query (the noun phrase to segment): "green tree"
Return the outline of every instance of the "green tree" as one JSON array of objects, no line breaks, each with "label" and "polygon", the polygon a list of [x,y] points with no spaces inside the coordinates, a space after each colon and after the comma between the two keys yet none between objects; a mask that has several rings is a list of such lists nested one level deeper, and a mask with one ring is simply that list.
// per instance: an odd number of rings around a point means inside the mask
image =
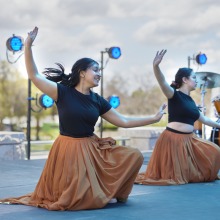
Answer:
[{"label": "green tree", "polygon": [[27,84],[24,77],[22,77],[21,73],[12,66],[5,61],[1,61],[0,64],[0,104],[1,102],[0,109],[0,130],[4,129],[3,120],[3,119],[8,118],[10,119],[11,123],[11,125],[14,124],[14,120],[11,119],[16,119],[18,126],[21,121],[21,119],[26,113],[26,107],[25,109],[26,103]]},{"label": "green tree", "polygon": [[[44,137],[40,137],[41,128],[43,124],[43,119],[45,119],[47,117],[51,117],[52,121],[50,122],[54,123],[56,121],[54,121],[55,116],[57,113],[56,105],[53,105],[53,107],[46,109],[42,108],[39,104],[39,98],[42,94],[41,90],[40,92],[32,83],[32,97],[38,100],[35,100],[35,102],[32,102],[32,114],[33,118],[35,121],[35,138],[33,139],[37,140],[44,139]],[[46,134],[45,136],[47,136]]]}]

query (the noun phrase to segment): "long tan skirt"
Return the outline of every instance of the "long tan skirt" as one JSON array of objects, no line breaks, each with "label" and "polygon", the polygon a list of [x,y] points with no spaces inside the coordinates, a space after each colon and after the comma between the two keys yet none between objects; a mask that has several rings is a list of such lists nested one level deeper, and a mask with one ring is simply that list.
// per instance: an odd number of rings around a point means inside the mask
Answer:
[{"label": "long tan skirt", "polygon": [[134,183],[149,185],[167,185],[182,184],[200,182],[205,182],[214,181],[217,177],[218,172],[220,168],[220,148],[215,144],[197,137],[194,133],[188,134],[183,134],[175,133],[166,129],[160,136],[157,141],[153,152],[146,170],[147,172],[139,173]]},{"label": "long tan skirt", "polygon": [[102,208],[113,198],[127,199],[132,189],[134,181],[143,162],[143,157],[141,153],[138,149],[128,147],[112,145],[114,139],[106,138],[100,139],[95,136],[83,138],[74,138],[60,135],[56,140],[53,145],[42,173],[34,192],[17,198],[12,198],[0,200],[2,202],[9,202],[15,204],[21,204],[40,207],[50,210],[78,210]]}]

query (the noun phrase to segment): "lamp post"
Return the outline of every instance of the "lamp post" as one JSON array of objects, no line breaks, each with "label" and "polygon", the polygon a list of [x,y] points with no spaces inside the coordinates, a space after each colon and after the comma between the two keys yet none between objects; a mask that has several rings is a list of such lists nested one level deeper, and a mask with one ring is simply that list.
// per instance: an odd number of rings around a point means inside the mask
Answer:
[{"label": "lamp post", "polygon": [[[104,75],[103,77],[104,63],[104,53],[108,53],[109,57],[113,59],[118,59],[121,55],[121,51],[119,47],[109,47],[111,48],[107,48],[103,51],[101,51],[101,69],[100,67],[101,75],[101,92],[100,92],[102,97],[104,96],[103,87]],[[103,129],[103,120],[101,116],[100,127],[100,136],[102,139]]]}]

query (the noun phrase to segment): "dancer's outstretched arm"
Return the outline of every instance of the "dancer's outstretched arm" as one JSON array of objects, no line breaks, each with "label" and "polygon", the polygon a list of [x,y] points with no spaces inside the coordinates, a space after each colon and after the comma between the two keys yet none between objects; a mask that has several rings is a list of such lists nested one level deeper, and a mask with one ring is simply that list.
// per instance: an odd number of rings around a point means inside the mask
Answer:
[{"label": "dancer's outstretched arm", "polygon": [[161,62],[166,52],[166,50],[162,50],[159,52],[158,50],[153,62],[153,68],[155,76],[159,84],[162,91],[167,98],[171,98],[172,97],[174,93],[174,89],[168,84],[163,74],[160,69],[159,65]]},{"label": "dancer's outstretched arm", "polygon": [[33,29],[34,30],[29,32],[27,37],[25,41],[25,47],[24,51],[25,59],[26,71],[27,69],[28,76],[37,88],[49,96],[56,101],[57,99],[57,85],[56,83],[49,80],[44,76],[40,74],[39,73],[33,57],[32,49],[32,45],[38,33],[38,28],[36,27]]}]

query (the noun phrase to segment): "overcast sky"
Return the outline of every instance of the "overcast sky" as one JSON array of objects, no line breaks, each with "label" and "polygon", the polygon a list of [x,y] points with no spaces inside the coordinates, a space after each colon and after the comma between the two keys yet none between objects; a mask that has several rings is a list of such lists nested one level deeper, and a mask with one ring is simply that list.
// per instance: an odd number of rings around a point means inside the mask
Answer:
[{"label": "overcast sky", "polygon": [[[164,49],[168,50],[163,62],[160,67],[171,82],[178,68],[187,66],[187,56],[192,57],[200,52],[205,53],[208,58],[207,65],[199,66],[191,60],[190,65],[196,71],[206,71],[220,73],[220,0],[214,0],[113,0],[47,0],[43,1],[23,0],[0,0],[0,60],[6,60],[6,40],[14,34],[25,38],[28,32],[36,26],[39,26],[39,34],[34,44],[34,51],[35,59],[40,72],[46,67],[54,67],[54,62],[61,62],[66,68],[66,72],[69,73],[72,65],[78,59],[84,57],[91,57],[100,62],[100,51],[104,50],[112,46],[120,46],[123,55],[117,60],[110,59],[104,71],[106,81],[111,79],[111,76],[117,77],[117,73],[124,77],[125,86],[129,88],[138,87],[137,83],[150,81],[152,76],[152,62],[157,50]],[[23,55],[15,65],[23,72],[25,73]],[[107,53],[104,55],[104,62],[108,57]]]}]

